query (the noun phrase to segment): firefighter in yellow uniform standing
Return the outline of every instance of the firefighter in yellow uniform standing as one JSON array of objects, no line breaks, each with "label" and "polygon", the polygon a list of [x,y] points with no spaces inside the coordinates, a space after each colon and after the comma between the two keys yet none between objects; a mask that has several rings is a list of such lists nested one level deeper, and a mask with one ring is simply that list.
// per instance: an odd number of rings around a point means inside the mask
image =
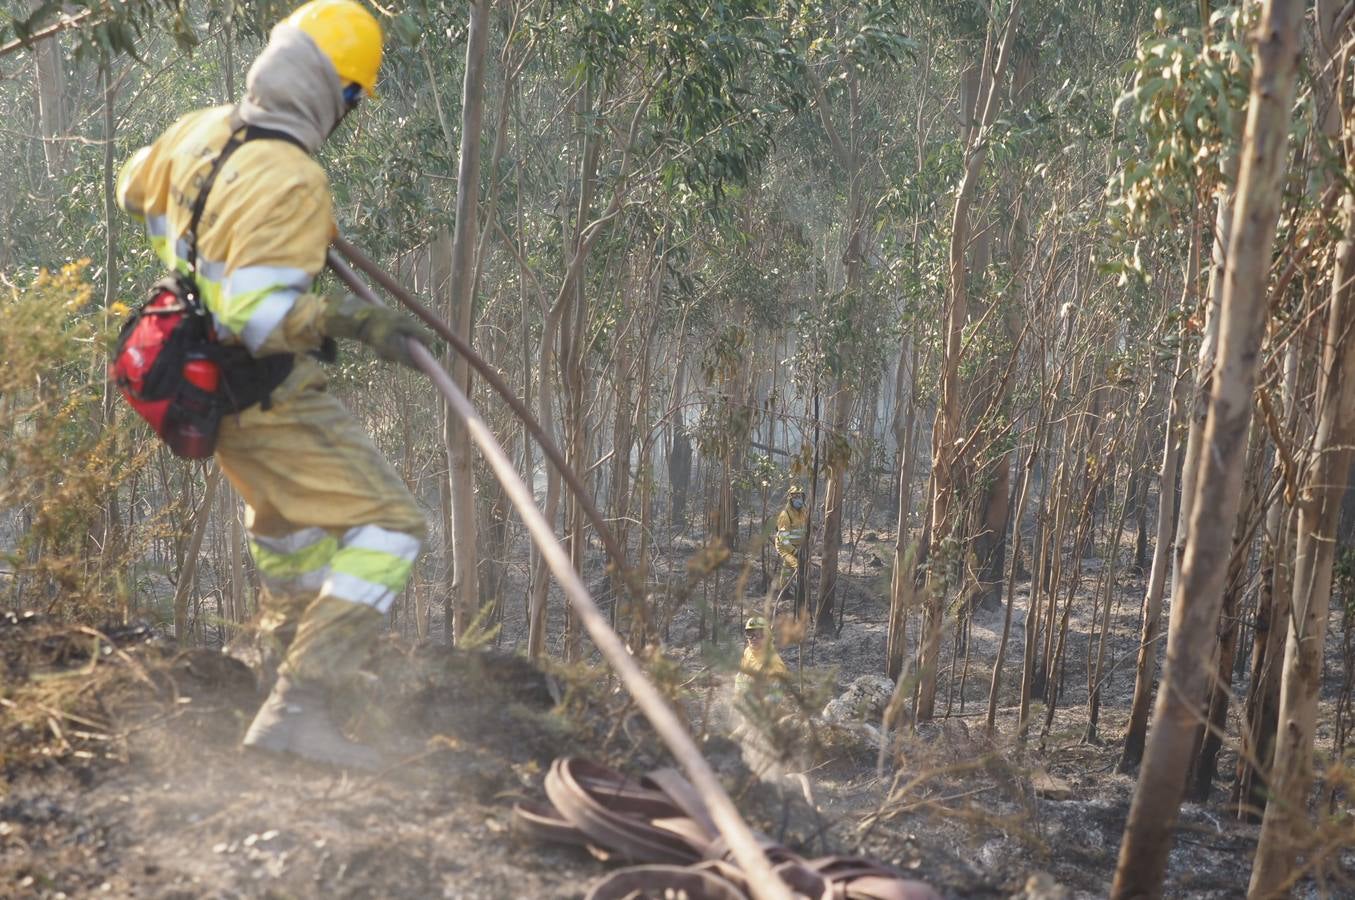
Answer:
[{"label": "firefighter in yellow uniform standing", "polygon": [[798,572],[800,550],[805,540],[808,520],[808,510],[806,506],[804,489],[796,485],[788,490],[786,504],[779,514],[776,522],[775,546],[784,564],[783,576],[786,584],[793,581]]},{"label": "firefighter in yellow uniform standing", "polygon": [[[261,632],[281,661],[269,695],[243,738],[245,746],[347,768],[374,768],[383,760],[375,749],[345,738],[330,715],[329,704],[334,688],[353,677],[383,626],[384,616],[408,579],[425,535],[426,520],[403,482],[346,409],[326,389],[326,376],[313,357],[330,338],[355,338],[388,360],[410,364],[408,339],[425,340],[422,328],[392,311],[364,304],[350,296],[326,297],[310,292],[336,230],[327,176],[311,156],[364,95],[372,96],[382,55],[382,29],[374,16],[356,0],[311,0],[274,28],[268,45],[249,70],[246,97],[240,104],[190,112],[127,162],[118,178],[118,203],[144,221],[154,250],[171,272],[191,273],[222,341],[243,345],[254,358],[291,355],[289,372],[266,401],[225,418],[218,434],[216,461],[246,502],[252,551],[265,588]],[[204,182],[207,186],[196,235],[187,233]]]}]

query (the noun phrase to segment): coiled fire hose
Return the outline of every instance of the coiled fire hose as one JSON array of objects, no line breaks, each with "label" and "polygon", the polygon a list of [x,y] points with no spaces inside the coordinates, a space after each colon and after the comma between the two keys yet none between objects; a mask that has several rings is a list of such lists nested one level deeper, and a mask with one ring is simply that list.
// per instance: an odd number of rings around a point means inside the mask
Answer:
[{"label": "coiled fire hose", "polygon": [[[547,566],[561,586],[591,638],[708,805],[711,814],[757,900],[792,900],[791,892],[772,869],[757,840],[687,731],[602,615],[509,458],[467,397],[423,345],[411,340],[410,356],[434,383],[464,425],[520,516]],[[417,309],[406,301],[415,299],[383,272],[378,282],[411,309],[487,377],[491,370],[462,340],[420,304]],[[373,291],[332,247],[326,255],[330,268],[359,298],[379,306],[383,304]],[[340,239],[334,245],[356,263],[355,248]],[[375,266],[368,259],[362,268],[375,278]],[[582,484],[575,489],[582,495]]]}]

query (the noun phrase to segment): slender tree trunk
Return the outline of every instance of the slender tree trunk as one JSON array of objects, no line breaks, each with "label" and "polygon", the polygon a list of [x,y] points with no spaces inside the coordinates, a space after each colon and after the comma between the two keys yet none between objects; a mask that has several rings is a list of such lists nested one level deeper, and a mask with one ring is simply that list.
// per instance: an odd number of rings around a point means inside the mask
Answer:
[{"label": "slender tree trunk", "polygon": [[[832,630],[842,535],[848,446],[846,442],[846,428],[857,391],[850,379],[838,379],[830,404],[830,422],[833,429],[824,504],[823,539],[816,628],[826,633]],[[854,69],[848,68],[846,75],[848,99],[848,122],[846,142],[833,127],[826,107],[820,102],[820,114],[847,179],[846,225],[843,230],[845,275],[845,288],[849,296],[861,290],[863,263],[866,242],[859,127],[860,119],[860,94],[858,78]]]},{"label": "slender tree trunk", "polygon": [[833,432],[827,464],[828,475],[825,493],[823,535],[823,551],[816,621],[816,628],[824,634],[833,632],[833,614],[837,583],[839,555],[842,541],[842,526],[845,498],[845,484],[848,464],[846,435],[851,401],[850,392],[844,384],[839,384],[829,408]]},{"label": "slender tree trunk", "polygon": [[1195,370],[1194,389],[1191,395],[1180,480],[1180,504],[1177,513],[1177,539],[1174,550],[1170,596],[1178,597],[1185,550],[1185,539],[1193,509],[1201,444],[1209,398],[1214,380],[1220,320],[1220,308],[1224,290],[1227,253],[1234,221],[1234,193],[1225,191],[1218,194],[1211,259],[1209,294],[1203,310],[1204,321]]},{"label": "slender tree trunk", "polygon": [[[484,83],[490,0],[470,0],[466,64],[463,86],[462,119],[455,226],[452,241],[452,270],[449,303],[453,328],[468,344],[473,338],[475,243],[479,232],[477,217],[480,183],[480,142],[484,104]],[[447,412],[445,416],[446,442],[449,449],[449,477],[451,493],[452,543],[454,572],[449,635],[454,643],[463,638],[481,603],[476,528],[473,460],[468,431]],[[449,353],[450,373],[464,393],[471,394],[469,362]]]},{"label": "slender tree trunk", "polygon": [[[1246,704],[1243,749],[1239,755],[1233,796],[1238,818],[1259,823],[1267,801],[1261,773],[1269,771],[1273,756],[1279,701],[1280,676],[1289,625],[1292,591],[1293,540],[1295,512],[1282,491],[1277,493],[1267,511],[1258,579],[1260,585],[1254,629],[1252,666]],[[1282,390],[1285,408],[1287,433],[1294,434],[1298,418],[1299,357],[1303,353],[1301,335],[1295,335],[1286,351]],[[1273,467],[1274,477],[1282,483],[1284,463],[1277,453]]]},{"label": "slender tree trunk", "polygon": [[[66,85],[62,58],[61,37],[38,42],[33,48],[38,121],[47,173],[53,180],[65,174],[67,155],[67,144],[63,139],[66,132],[66,116],[64,102]],[[29,8],[34,11],[42,5],[41,0],[33,0]]]},{"label": "slender tree trunk", "polygon": [[[545,432],[552,435],[556,433],[554,413],[555,382],[552,374],[556,333],[563,304],[557,302],[547,315],[541,339],[538,379],[538,418]],[[532,571],[529,613],[528,658],[534,660],[538,659],[544,650],[547,619],[546,614],[550,576],[544,558],[538,553],[535,557]],[[543,515],[548,523],[555,524],[559,503],[561,475],[551,466],[547,466],[547,488]]]},{"label": "slender tree trunk", "polygon": [[220,469],[213,466],[206,482],[205,493],[193,516],[189,541],[185,551],[172,605],[174,620],[174,638],[182,646],[188,641],[188,600],[196,580],[200,550],[207,530],[217,487],[221,477]]},{"label": "slender tree trunk", "polygon": [[934,713],[942,618],[949,586],[946,571],[952,563],[944,549],[950,541],[955,526],[953,509],[957,496],[962,461],[956,457],[960,423],[960,368],[964,328],[968,321],[968,275],[965,264],[970,234],[970,211],[979,186],[988,149],[985,133],[997,114],[1001,90],[1019,22],[1020,0],[1014,0],[1008,16],[992,78],[985,96],[980,124],[967,143],[964,173],[958,189],[953,210],[949,258],[949,294],[946,312],[946,338],[941,370],[941,397],[933,430],[933,497],[930,566],[924,598],[927,620],[920,657],[917,720],[929,721]]},{"label": "slender tree trunk", "polygon": [[1220,317],[1219,372],[1212,389],[1199,462],[1199,475],[1178,595],[1174,599],[1163,688],[1158,694],[1149,742],[1128,819],[1111,894],[1114,898],[1160,897],[1171,838],[1187,774],[1187,758],[1201,713],[1197,707],[1210,675],[1211,652],[1231,546],[1232,523],[1237,515],[1256,369],[1266,314],[1266,277],[1279,210],[1289,124],[1298,60],[1298,28],[1305,4],[1292,0],[1267,0],[1258,33],[1255,69],[1243,143],[1234,224],[1227,256],[1227,271]]},{"label": "slender tree trunk", "polygon": [[[1114,487],[1110,489],[1110,533],[1103,562],[1104,607],[1094,665],[1091,661],[1090,638],[1088,647],[1089,667],[1088,694],[1088,721],[1083,741],[1092,744],[1099,743],[1098,728],[1103,683],[1108,683],[1109,675],[1105,673],[1105,659],[1108,636],[1113,624],[1112,620],[1120,540],[1126,519],[1126,513],[1134,487],[1127,479],[1124,493],[1117,509],[1114,505]],[[1094,608],[1093,613],[1093,631],[1095,628],[1096,612]],[[1131,454],[1138,454],[1135,448],[1130,449]],[[1135,444],[1140,443],[1136,435]]]},{"label": "slender tree trunk", "polygon": [[[105,141],[103,159],[103,187],[105,224],[103,313],[106,326],[110,325],[107,318],[116,298],[118,279],[118,244],[120,216],[116,206],[115,185],[116,92],[113,87],[111,60],[104,58],[99,68],[103,90],[103,136]],[[123,536],[118,492],[115,488],[110,493],[107,507],[105,511],[100,568],[121,565]],[[117,420],[119,405],[110,379],[103,378],[101,373],[96,377],[103,382],[102,415],[101,427],[112,428]],[[95,350],[102,370],[109,360],[107,351]]]},{"label": "slender tree trunk", "polygon": [[[912,440],[916,406],[915,375],[917,369],[917,344],[909,341],[900,357],[896,383],[896,390],[899,406],[895,419],[895,434],[901,457],[898,490],[897,525],[886,653],[886,673],[895,682],[901,673],[906,652],[907,618],[911,611],[909,607],[915,596],[915,568],[909,558],[913,470],[917,453]],[[907,374],[908,399],[904,400],[905,370]]]},{"label": "slender tree trunk", "polygon": [[[1150,702],[1156,677],[1159,630],[1167,572],[1173,555],[1177,521],[1174,512],[1181,446],[1181,420],[1188,394],[1187,369],[1187,331],[1182,324],[1175,366],[1171,377],[1162,462],[1158,472],[1158,503],[1154,552],[1143,609],[1140,642],[1137,656],[1135,685],[1122,753],[1117,768],[1120,773],[1134,771],[1141,760],[1146,739]],[[1187,297],[1191,294],[1197,263],[1187,266]],[[1199,230],[1195,230],[1197,249]],[[1197,259],[1199,254],[1192,252],[1192,259]]]},{"label": "slender tree trunk", "polygon": [[1202,701],[1208,713],[1197,732],[1198,750],[1193,761],[1187,797],[1196,802],[1206,802],[1217,770],[1217,756],[1221,749],[1232,685],[1232,672],[1236,655],[1238,632],[1238,608],[1243,590],[1248,557],[1254,532],[1253,524],[1260,505],[1260,484],[1264,445],[1264,426],[1254,420],[1243,489],[1242,507],[1235,523],[1230,561],[1226,576],[1219,620],[1216,625],[1215,674]]},{"label": "slender tree trunk", "polygon": [[1012,548],[1010,556],[1010,569],[1007,579],[1007,591],[1002,632],[992,672],[985,727],[987,734],[991,736],[994,730],[998,699],[1001,688],[1002,671],[1009,639],[1014,601],[1016,574],[1020,562],[1021,544],[1020,526],[1025,511],[1033,468],[1043,435],[1043,427],[1037,429],[1025,461],[1012,524]]},{"label": "slender tree trunk", "polygon": [[247,610],[248,587],[245,572],[245,536],[234,490],[228,488],[225,499],[225,508],[230,520],[231,568],[229,591],[231,609],[229,619],[234,626],[246,621],[248,617]]},{"label": "slender tree trunk", "polygon": [[1349,281],[1355,273],[1355,195],[1347,194],[1343,200],[1342,224],[1345,235],[1338,248],[1319,388],[1317,429],[1299,501],[1291,628],[1286,642],[1274,763],[1270,781],[1271,800],[1266,807],[1248,895],[1252,898],[1267,898],[1280,894],[1300,849],[1294,842],[1303,835],[1307,798],[1312,779],[1312,756],[1336,544],[1335,534],[1352,458],[1355,435],[1355,305]]},{"label": "slender tree trunk", "polygon": [[234,8],[233,4],[227,8],[223,19],[221,34],[221,43],[223,60],[222,67],[224,75],[225,93],[224,103],[234,103],[236,98],[234,50]]}]

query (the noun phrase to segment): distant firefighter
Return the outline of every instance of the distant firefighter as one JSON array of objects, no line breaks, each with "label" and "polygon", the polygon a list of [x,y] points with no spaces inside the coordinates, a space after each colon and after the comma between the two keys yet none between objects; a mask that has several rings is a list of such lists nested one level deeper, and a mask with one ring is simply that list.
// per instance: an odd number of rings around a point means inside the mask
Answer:
[{"label": "distant firefighter", "polygon": [[792,485],[787,494],[786,504],[778,515],[775,541],[776,549],[793,576],[799,565],[799,551],[807,535],[808,512],[803,488]]}]

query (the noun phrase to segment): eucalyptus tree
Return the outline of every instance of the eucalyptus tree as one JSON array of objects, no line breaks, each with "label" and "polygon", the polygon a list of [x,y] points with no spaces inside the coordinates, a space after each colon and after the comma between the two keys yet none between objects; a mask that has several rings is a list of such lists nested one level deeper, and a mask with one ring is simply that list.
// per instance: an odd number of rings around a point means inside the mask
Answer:
[{"label": "eucalyptus tree", "polygon": [[1267,0],[1257,34],[1255,68],[1241,153],[1237,203],[1229,248],[1220,326],[1220,374],[1213,385],[1203,439],[1199,485],[1194,501],[1179,595],[1174,598],[1164,685],[1158,695],[1149,742],[1121,848],[1112,897],[1159,896],[1174,822],[1184,787],[1195,723],[1191,712],[1202,695],[1210,673],[1215,623],[1221,603],[1231,527],[1237,513],[1257,362],[1266,316],[1266,277],[1279,210],[1291,110],[1298,64],[1298,34],[1303,5],[1285,0]]},{"label": "eucalyptus tree", "polygon": [[[868,324],[871,308],[880,302],[868,290],[866,276],[871,237],[870,182],[866,164],[871,156],[879,158],[884,137],[894,129],[886,119],[868,116],[863,104],[882,99],[888,74],[914,46],[905,31],[907,5],[896,0],[873,0],[869,2],[802,8],[790,27],[802,58],[814,111],[830,148],[842,210],[836,217],[843,279],[841,287],[828,286],[830,316],[840,321],[831,349],[828,422],[831,438],[824,506],[822,569],[817,606],[817,624],[822,630],[832,626],[842,534],[847,468],[852,453],[846,440],[849,418],[863,382],[852,377],[852,368],[876,373],[880,367],[852,359],[855,345],[866,345],[872,332]],[[871,348],[860,346],[867,356]]]},{"label": "eucalyptus tree", "polygon": [[[1134,82],[1119,104],[1129,110],[1123,132],[1125,163],[1112,179],[1112,224],[1130,252],[1117,264],[1126,278],[1142,276],[1143,244],[1165,228],[1175,239],[1153,249],[1160,256],[1179,246],[1184,274],[1180,308],[1174,315],[1178,356],[1192,351],[1203,317],[1216,324],[1218,316],[1201,303],[1199,279],[1203,221],[1214,198],[1224,207],[1232,184],[1251,57],[1237,50],[1246,20],[1240,12],[1212,15],[1195,27],[1175,28],[1168,16],[1158,15],[1152,32],[1140,41],[1133,64]],[[1183,452],[1177,431],[1189,390],[1185,371],[1174,372],[1166,439],[1159,476],[1157,539],[1143,611],[1135,686],[1120,768],[1126,772],[1138,766],[1146,738],[1150,700],[1156,676],[1161,610],[1174,539],[1178,551],[1184,547],[1185,529],[1172,520],[1178,477],[1183,491],[1181,522],[1186,522],[1195,467],[1189,460],[1179,476],[1177,459]],[[1199,342],[1194,397],[1206,396],[1212,375],[1213,336]],[[1198,436],[1184,448],[1187,458],[1198,445]]]},{"label": "eucalyptus tree", "polygon": [[[1352,461],[1355,430],[1355,297],[1350,286],[1355,274],[1355,196],[1345,179],[1340,179],[1341,204],[1337,226],[1339,239],[1333,255],[1328,308],[1317,387],[1315,433],[1303,463],[1299,496],[1290,629],[1285,645],[1283,673],[1273,767],[1269,780],[1271,798],[1266,807],[1248,894],[1252,898],[1270,897],[1285,891],[1294,867],[1295,843],[1301,835],[1312,777],[1318,703],[1337,546],[1337,527]],[[1350,13],[1331,2],[1317,3],[1316,58],[1322,61],[1319,84],[1326,84],[1325,109],[1319,112],[1322,134],[1332,142],[1329,174],[1335,176],[1349,165],[1351,146],[1347,126],[1355,109],[1346,95],[1346,51],[1337,49],[1349,36]]]},{"label": "eucalyptus tree", "polygon": [[[546,246],[558,265],[553,274],[524,254],[522,275],[543,290],[537,408],[552,422],[557,395],[562,400],[566,458],[583,470],[592,431],[586,398],[593,352],[597,349],[589,291],[594,289],[593,253],[608,232],[623,225],[632,206],[653,188],[690,192],[714,205],[722,201],[726,186],[746,182],[771,146],[771,133],[785,110],[802,102],[772,7],[751,0],[710,11],[681,4],[622,3],[604,7],[543,7],[530,10],[526,29],[543,47],[523,73],[524,103],[553,102],[566,153],[545,154],[536,146],[515,149],[536,171],[535,178],[556,193]],[[535,656],[544,645],[546,575],[539,565],[532,579],[530,653]],[[585,530],[581,508],[571,503],[565,512],[575,566],[584,567]],[[554,474],[548,480],[546,512],[554,516],[560,492]],[[765,97],[754,103],[751,86],[762,88]]]},{"label": "eucalyptus tree", "polygon": [[933,717],[942,622],[949,579],[942,572],[954,564],[955,499],[960,486],[959,453],[965,443],[960,430],[960,369],[964,331],[968,318],[968,271],[965,259],[970,237],[971,208],[987,156],[989,132],[997,116],[1003,87],[1020,23],[1021,0],[1014,0],[1002,13],[994,6],[980,73],[976,121],[965,145],[965,162],[952,213],[945,340],[940,377],[940,400],[933,429],[931,561],[926,590],[926,620],[919,662],[919,690],[916,716],[922,721]]}]

